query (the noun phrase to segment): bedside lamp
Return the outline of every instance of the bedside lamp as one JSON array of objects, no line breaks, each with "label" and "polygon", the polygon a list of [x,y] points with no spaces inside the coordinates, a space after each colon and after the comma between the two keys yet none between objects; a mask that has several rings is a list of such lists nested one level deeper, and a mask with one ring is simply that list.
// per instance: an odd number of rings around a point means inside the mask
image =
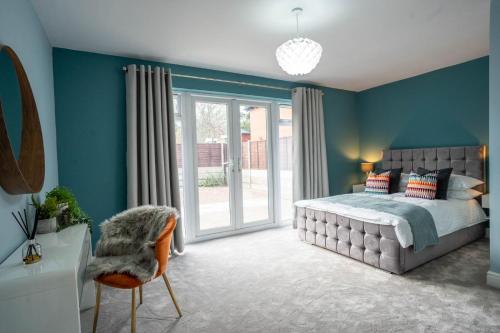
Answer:
[{"label": "bedside lamp", "polygon": [[367,178],[368,178],[369,173],[374,170],[374,163],[368,162],[362,162],[361,165],[361,171],[365,173]]},{"label": "bedside lamp", "polygon": [[368,176],[368,173],[374,170],[374,163],[368,162],[362,162],[361,164],[361,168],[362,172],[366,173]]}]

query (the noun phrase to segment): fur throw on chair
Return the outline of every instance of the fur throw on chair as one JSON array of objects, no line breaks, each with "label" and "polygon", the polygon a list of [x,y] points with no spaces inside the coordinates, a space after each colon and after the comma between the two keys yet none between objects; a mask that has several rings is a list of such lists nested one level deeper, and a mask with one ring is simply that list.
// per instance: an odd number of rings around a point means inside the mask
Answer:
[{"label": "fur throw on chair", "polygon": [[153,278],[157,270],[157,262],[155,254],[155,245],[157,239],[165,227],[168,217],[174,215],[177,219],[178,215],[177,209],[165,206],[142,206],[127,210],[116,215],[101,224],[101,237],[97,244],[96,253],[96,258],[87,266],[87,277],[94,278],[104,274],[123,273],[128,274],[137,278],[143,282],[147,282]]}]

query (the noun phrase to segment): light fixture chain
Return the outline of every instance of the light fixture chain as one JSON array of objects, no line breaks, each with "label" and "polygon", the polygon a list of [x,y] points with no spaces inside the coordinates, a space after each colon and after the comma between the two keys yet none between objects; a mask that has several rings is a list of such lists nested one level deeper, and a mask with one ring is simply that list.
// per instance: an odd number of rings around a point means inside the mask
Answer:
[{"label": "light fixture chain", "polygon": [[299,11],[296,11],[296,36],[298,39],[299,35]]}]

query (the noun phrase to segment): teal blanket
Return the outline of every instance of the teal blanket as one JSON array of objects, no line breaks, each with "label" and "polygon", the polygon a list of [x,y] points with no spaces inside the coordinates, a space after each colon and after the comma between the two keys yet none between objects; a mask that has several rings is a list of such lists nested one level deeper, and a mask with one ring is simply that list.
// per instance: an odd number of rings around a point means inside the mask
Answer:
[{"label": "teal blanket", "polygon": [[413,204],[397,201],[382,199],[371,196],[362,196],[346,194],[316,199],[318,200],[347,205],[352,207],[370,209],[387,213],[406,219],[410,226],[413,235],[414,249],[415,252],[421,251],[428,246],[437,244],[439,240],[436,229],[434,219],[427,209]]}]

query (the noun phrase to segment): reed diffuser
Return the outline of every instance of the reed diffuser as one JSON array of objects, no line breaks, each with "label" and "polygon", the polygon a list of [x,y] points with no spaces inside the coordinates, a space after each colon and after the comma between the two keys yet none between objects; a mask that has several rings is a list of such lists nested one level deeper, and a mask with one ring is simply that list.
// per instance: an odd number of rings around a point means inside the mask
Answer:
[{"label": "reed diffuser", "polygon": [[39,210],[37,209],[35,212],[35,216],[32,230],[30,230],[28,220],[26,209],[23,209],[24,217],[18,210],[17,215],[12,211],[12,215],[19,226],[27,237],[28,241],[23,247],[22,252],[23,262],[26,264],[32,264],[40,261],[42,257],[42,249],[40,244],[36,242],[35,237],[38,225]]}]

